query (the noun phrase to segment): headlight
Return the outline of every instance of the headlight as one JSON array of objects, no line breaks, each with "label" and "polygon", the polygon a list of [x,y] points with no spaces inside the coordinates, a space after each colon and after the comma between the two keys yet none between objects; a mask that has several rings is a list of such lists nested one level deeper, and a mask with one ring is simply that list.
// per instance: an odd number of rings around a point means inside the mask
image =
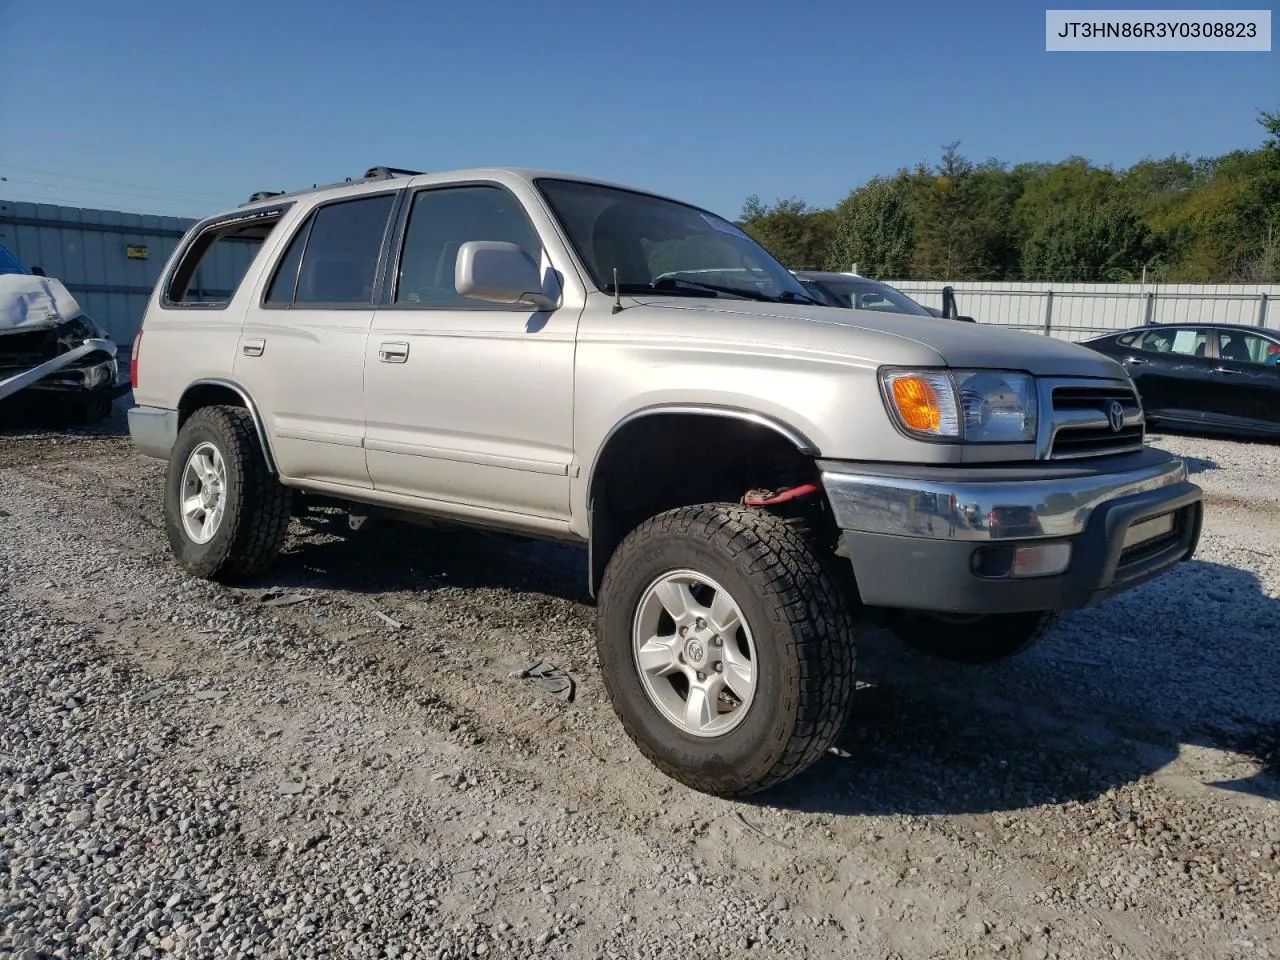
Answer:
[{"label": "headlight", "polygon": [[1026,374],[991,370],[919,370],[888,368],[880,372],[884,398],[890,413],[905,432],[923,439],[951,440],[972,443],[1026,443],[1034,441],[1036,432],[1036,394],[1034,378]]}]

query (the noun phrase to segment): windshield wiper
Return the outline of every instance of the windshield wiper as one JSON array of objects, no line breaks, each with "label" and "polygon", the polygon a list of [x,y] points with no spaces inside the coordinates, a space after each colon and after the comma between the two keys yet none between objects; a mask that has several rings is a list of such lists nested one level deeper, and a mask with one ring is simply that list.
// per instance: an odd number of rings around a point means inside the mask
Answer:
[{"label": "windshield wiper", "polygon": [[[749,289],[689,280],[682,277],[665,277],[653,284],[653,289],[673,292],[679,288],[674,285],[680,285],[686,288],[710,291],[716,294],[726,294],[761,301],[769,301],[774,299],[758,291]],[[659,288],[659,284],[665,285]]]},{"label": "windshield wiper", "polygon": [[660,291],[652,284],[642,283],[621,283],[617,285],[610,283],[604,286],[604,292],[612,294],[649,294],[660,292],[678,296],[701,297],[711,298],[720,296],[717,292],[699,287],[686,289],[676,288]]},{"label": "windshield wiper", "polygon": [[776,296],[771,296],[760,291],[747,288],[724,286],[689,280],[681,277],[665,277],[659,283],[683,284],[692,287],[734,295],[765,302],[819,304],[818,300],[807,294],[798,294],[792,291],[785,290]]},{"label": "windshield wiper", "polygon": [[775,297],[754,289],[715,284],[668,276],[651,284],[635,283],[621,283],[616,291],[613,284],[606,284],[605,291],[611,293],[662,293],[670,295],[718,297],[723,294],[764,302],[819,304],[818,300],[806,294],[797,294],[791,291],[785,291]]},{"label": "windshield wiper", "polygon": [[813,304],[821,305],[821,301],[809,294],[797,294],[791,291],[783,291],[779,296],[773,299],[779,302],[791,302]]}]

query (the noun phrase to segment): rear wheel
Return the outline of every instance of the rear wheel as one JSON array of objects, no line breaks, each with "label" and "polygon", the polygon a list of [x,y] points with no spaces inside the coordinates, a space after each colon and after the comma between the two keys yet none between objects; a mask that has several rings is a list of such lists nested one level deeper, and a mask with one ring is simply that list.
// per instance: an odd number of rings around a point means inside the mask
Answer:
[{"label": "rear wheel", "polygon": [[983,615],[962,615],[910,612],[894,622],[891,629],[898,638],[912,648],[935,657],[959,663],[988,663],[1012,657],[1026,650],[1052,630],[1060,618],[1059,611]]},{"label": "rear wheel", "polygon": [[855,643],[849,606],[809,543],[781,519],[762,511],[731,504],[710,504],[676,509],[645,522],[625,539],[608,564],[599,595],[597,642],[605,686],[623,726],[644,755],[667,775],[699,791],[725,796],[752,793],[791,778],[823,756],[846,721],[854,692]]},{"label": "rear wheel", "polygon": [[291,493],[270,474],[249,411],[237,407],[209,406],[194,412],[180,430],[166,474],[165,499],[166,527],[171,548],[179,564],[191,574],[207,579],[227,581],[259,575],[270,568],[284,542],[290,517]]}]

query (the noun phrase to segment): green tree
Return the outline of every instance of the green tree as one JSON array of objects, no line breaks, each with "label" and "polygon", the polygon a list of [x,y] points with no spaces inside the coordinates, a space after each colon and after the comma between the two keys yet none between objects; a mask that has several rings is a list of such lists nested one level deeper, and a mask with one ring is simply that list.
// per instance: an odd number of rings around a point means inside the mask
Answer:
[{"label": "green tree", "polygon": [[921,166],[911,175],[914,213],[917,227],[912,262],[912,276],[943,280],[986,280],[1003,278],[1011,264],[1016,269],[1016,247],[1009,243],[1009,176],[1001,164],[993,160],[977,165],[960,155],[957,141],[946,146],[939,165],[932,168]]},{"label": "green tree", "polygon": [[1136,280],[1149,255],[1151,247],[1150,232],[1133,207],[1126,200],[1116,199],[1095,205],[1077,201],[1058,210],[1036,226],[1022,253],[1022,269],[1025,279],[1066,282],[1132,282]]},{"label": "green tree", "polygon": [[834,229],[835,216],[832,210],[812,209],[799,199],[780,200],[770,207],[762,203],[758,196],[752,195],[745,203],[738,224],[785,266],[791,269],[812,269],[820,267],[826,260]]},{"label": "green tree", "polygon": [[1126,169],[1098,166],[1078,155],[1055,162],[1022,163],[1010,168],[993,159],[977,164],[958,153],[959,141],[946,145],[939,161],[875,178],[852,191],[834,210],[815,209],[794,198],[767,206],[754,196],[745,203],[740,224],[788,267],[846,267],[855,262],[867,273],[938,281],[1020,279],[1138,280],[1143,274],[1158,281],[1217,282],[1280,282],[1280,111],[1261,111],[1257,120],[1265,132],[1260,146],[1213,157],[1144,158]]},{"label": "green tree", "polygon": [[908,276],[915,243],[915,222],[906,185],[899,179],[875,178],[851,193],[834,210],[834,235],[826,257],[826,269],[845,270],[856,263],[861,273],[868,276],[894,278]]}]

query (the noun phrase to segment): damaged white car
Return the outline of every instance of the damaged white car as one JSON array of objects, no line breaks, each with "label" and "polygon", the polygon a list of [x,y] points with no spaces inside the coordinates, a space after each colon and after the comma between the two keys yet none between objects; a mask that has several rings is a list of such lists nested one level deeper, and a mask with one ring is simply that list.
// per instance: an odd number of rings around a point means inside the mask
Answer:
[{"label": "damaged white car", "polygon": [[64,285],[56,279],[28,273],[0,273],[0,404],[31,406],[36,413],[67,412],[83,422],[95,422],[109,415],[114,400],[131,389],[128,380],[120,381],[116,344],[83,310]]}]

